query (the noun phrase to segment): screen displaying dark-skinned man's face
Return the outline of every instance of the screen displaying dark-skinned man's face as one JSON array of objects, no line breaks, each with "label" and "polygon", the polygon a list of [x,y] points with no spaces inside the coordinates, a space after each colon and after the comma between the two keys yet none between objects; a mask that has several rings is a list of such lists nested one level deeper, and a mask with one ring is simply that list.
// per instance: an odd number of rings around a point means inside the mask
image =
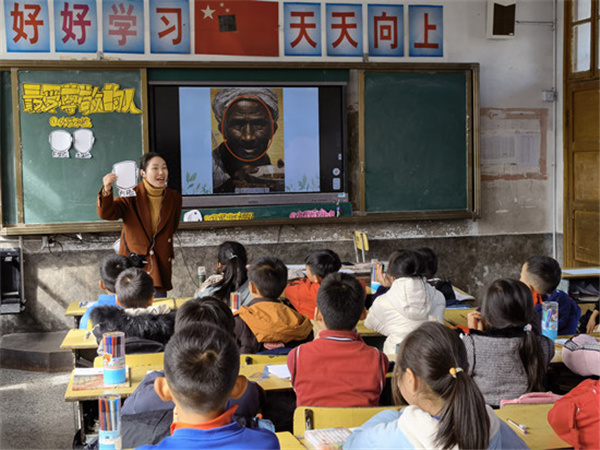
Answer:
[{"label": "screen displaying dark-skinned man's face", "polygon": [[278,125],[274,123],[265,105],[257,101],[245,99],[242,99],[232,104],[228,109],[223,118],[223,132],[229,151],[242,161],[246,163],[251,163],[261,157],[267,149],[271,138]]}]

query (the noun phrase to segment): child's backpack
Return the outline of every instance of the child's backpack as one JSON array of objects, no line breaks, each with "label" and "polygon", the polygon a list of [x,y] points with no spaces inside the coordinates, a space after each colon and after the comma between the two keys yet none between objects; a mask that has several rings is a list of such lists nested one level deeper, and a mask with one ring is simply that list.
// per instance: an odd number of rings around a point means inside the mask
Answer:
[{"label": "child's backpack", "polygon": [[548,414],[548,421],[557,434],[576,449],[595,449],[600,448],[600,408],[600,381],[587,379],[557,401]]},{"label": "child's backpack", "polygon": [[562,351],[562,358],[564,363],[570,370],[579,375],[584,376],[600,376],[600,343],[593,337],[585,334],[581,334],[573,337],[564,344]]}]

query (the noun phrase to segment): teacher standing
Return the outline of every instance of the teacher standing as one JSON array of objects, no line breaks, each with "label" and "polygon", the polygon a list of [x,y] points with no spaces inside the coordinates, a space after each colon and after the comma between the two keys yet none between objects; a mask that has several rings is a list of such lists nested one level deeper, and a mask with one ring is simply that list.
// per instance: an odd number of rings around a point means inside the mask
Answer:
[{"label": "teacher standing", "polygon": [[143,180],[134,189],[136,196],[113,198],[112,184],[118,179],[114,172],[103,176],[103,186],[98,196],[97,205],[97,213],[100,218],[106,220],[123,220],[123,224],[120,241],[119,254],[129,257],[133,254],[145,258],[142,268],[152,276],[157,297],[164,297],[171,288],[172,260],[174,256],[173,243],[173,236],[180,222],[182,199],[179,193],[167,187],[168,175],[168,168],[164,159],[156,153],[148,153],[140,159],[140,173]]}]

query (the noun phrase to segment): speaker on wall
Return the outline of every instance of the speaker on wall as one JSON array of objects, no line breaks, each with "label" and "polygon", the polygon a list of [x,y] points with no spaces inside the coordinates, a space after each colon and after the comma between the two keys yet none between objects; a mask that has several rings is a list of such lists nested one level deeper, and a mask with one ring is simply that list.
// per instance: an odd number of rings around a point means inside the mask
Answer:
[{"label": "speaker on wall", "polygon": [[488,0],[487,5],[487,38],[492,39],[506,39],[514,37],[515,27],[516,0]]}]

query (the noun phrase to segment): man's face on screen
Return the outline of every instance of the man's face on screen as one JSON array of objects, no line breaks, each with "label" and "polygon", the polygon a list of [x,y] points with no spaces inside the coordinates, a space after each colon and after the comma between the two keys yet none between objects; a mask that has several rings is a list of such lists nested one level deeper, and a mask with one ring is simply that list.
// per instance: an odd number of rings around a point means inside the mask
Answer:
[{"label": "man's face on screen", "polygon": [[223,133],[229,150],[240,160],[247,163],[251,163],[259,159],[267,150],[273,134],[278,127],[273,121],[266,106],[258,101],[247,99],[241,99],[232,104],[226,112],[223,118]]}]

